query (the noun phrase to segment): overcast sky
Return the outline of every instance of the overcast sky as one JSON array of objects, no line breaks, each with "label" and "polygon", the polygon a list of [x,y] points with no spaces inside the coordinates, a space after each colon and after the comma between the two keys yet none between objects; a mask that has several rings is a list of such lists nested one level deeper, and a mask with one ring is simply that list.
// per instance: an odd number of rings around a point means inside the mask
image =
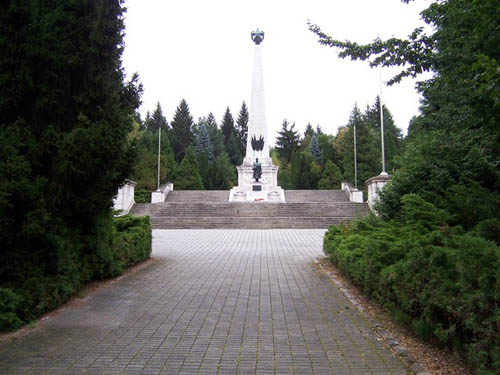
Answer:
[{"label": "overcast sky", "polygon": [[[308,19],[322,27],[323,31],[340,40],[348,39],[362,43],[371,42],[378,34],[382,38],[407,36],[416,27],[424,24],[418,13],[429,5],[429,0],[421,0],[405,4],[398,0],[350,0],[346,1],[324,0],[267,0],[242,1],[238,0],[127,0],[125,49],[123,63],[127,76],[137,71],[144,86],[142,114],[153,110],[158,100],[169,123],[182,97],[186,99],[195,120],[212,112],[219,123],[228,105],[235,119],[244,100],[249,106],[254,43],[250,39],[250,32],[258,27],[266,33],[262,44],[267,118],[270,136],[273,140],[284,119],[294,122],[301,132],[309,121],[314,127],[319,123],[325,133],[336,134],[338,127],[346,124],[355,102],[363,110],[379,92],[379,71],[368,67],[367,63],[340,59],[336,50],[319,44],[316,37],[307,27]],[[382,99],[393,115],[397,126],[406,131],[410,118],[418,113],[419,97],[414,88],[415,81],[408,80],[391,87],[383,86]],[[385,68],[381,73],[386,82],[397,71]]]}]

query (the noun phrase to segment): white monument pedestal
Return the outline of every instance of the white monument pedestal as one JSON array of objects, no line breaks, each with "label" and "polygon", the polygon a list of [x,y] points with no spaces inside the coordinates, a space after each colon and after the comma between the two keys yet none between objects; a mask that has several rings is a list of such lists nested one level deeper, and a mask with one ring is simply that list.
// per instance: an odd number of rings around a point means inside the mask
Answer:
[{"label": "white monument pedestal", "polygon": [[279,202],[285,202],[285,196],[284,191],[277,183],[278,166],[274,166],[270,160],[262,163],[262,174],[259,182],[255,182],[253,178],[253,161],[250,165],[248,158],[245,158],[245,162],[241,166],[237,167],[238,175],[238,186],[234,187],[230,190],[229,201],[234,202],[270,201]]}]

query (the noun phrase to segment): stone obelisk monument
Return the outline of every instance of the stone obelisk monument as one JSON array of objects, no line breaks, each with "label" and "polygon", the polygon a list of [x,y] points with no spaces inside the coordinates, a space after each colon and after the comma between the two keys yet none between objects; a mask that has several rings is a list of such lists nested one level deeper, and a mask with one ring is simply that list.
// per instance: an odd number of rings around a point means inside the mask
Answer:
[{"label": "stone obelisk monument", "polygon": [[251,39],[255,43],[254,50],[254,56],[252,80],[252,87],[249,113],[248,132],[246,150],[246,154],[242,165],[237,167],[238,173],[238,186],[231,189],[229,199],[231,201],[285,201],[284,192],[282,188],[277,185],[278,166],[273,165],[269,152],[269,138],[266,119],[264,92],[264,84],[262,64],[262,55],[261,44],[264,39],[264,32],[257,30],[251,33]]}]

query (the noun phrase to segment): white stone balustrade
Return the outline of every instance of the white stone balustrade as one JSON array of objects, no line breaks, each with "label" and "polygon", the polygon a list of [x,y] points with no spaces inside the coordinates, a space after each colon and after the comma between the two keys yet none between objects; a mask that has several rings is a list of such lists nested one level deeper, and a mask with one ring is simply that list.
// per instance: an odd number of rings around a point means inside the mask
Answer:
[{"label": "white stone balustrade", "polygon": [[341,189],[347,193],[351,202],[359,203],[363,203],[363,192],[354,187],[353,185],[347,182],[342,182],[341,185]]},{"label": "white stone balustrade", "polygon": [[155,191],[151,193],[151,203],[158,203],[165,202],[165,200],[167,196],[170,191],[173,191],[174,187],[172,182],[168,182],[167,184],[161,185],[160,184],[160,189]]},{"label": "white stone balustrade", "polygon": [[386,184],[389,183],[391,177],[386,172],[382,172],[380,175],[372,177],[365,182],[368,188],[368,202],[369,206],[372,210],[375,203],[378,199],[380,190],[383,189]]},{"label": "white stone balustrade", "polygon": [[127,214],[135,203],[134,196],[136,183],[130,180],[126,180],[124,185],[119,189],[117,195],[113,199],[113,209],[121,211],[121,215]]}]

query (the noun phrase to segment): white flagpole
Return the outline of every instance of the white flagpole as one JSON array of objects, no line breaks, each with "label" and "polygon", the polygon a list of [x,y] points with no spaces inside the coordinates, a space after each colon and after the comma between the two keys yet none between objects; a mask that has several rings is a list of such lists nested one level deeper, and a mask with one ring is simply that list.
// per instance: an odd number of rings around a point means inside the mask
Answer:
[{"label": "white flagpole", "polygon": [[383,111],[382,90],[382,68],[381,65],[379,70],[380,92],[379,100],[380,110],[379,108],[380,112],[381,134],[381,138],[382,160],[382,170],[381,174],[386,174],[385,165],[385,155],[384,134],[384,120]]},{"label": "white flagpole", "polygon": [[160,159],[161,141],[161,124],[159,127],[158,150],[158,183],[158,191],[160,191]]}]

